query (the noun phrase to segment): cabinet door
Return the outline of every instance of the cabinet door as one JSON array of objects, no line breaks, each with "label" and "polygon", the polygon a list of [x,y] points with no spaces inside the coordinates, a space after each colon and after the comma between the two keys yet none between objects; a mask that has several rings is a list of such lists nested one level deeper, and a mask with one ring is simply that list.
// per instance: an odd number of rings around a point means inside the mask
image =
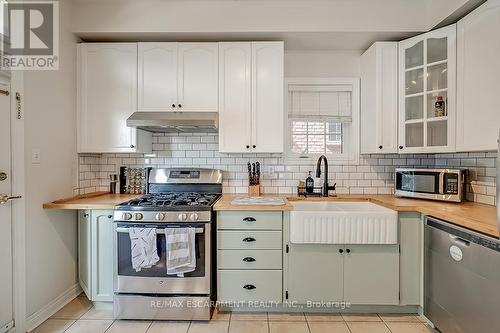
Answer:
[{"label": "cabinet door", "polygon": [[298,304],[304,304],[309,301],[318,302],[322,301],[339,302],[343,301],[343,282],[344,278],[343,265],[343,254],[339,252],[344,247],[333,245],[323,245],[289,244],[287,279],[287,289],[290,302],[298,302]]},{"label": "cabinet door", "polygon": [[177,109],[177,81],[178,77],[177,70],[177,62],[178,48],[177,43],[138,43],[138,107],[139,111],[171,111]]},{"label": "cabinet door", "polygon": [[89,299],[92,299],[91,290],[91,250],[92,246],[91,241],[91,214],[89,210],[79,210],[78,213],[78,273],[79,281],[80,285],[85,293]]},{"label": "cabinet door", "polygon": [[133,43],[97,43],[95,44],[79,44],[79,58],[78,117],[78,149],[79,153],[88,152],[136,152],[136,129],[127,127],[126,120],[137,108],[137,45]]},{"label": "cabinet door", "polygon": [[401,42],[399,59],[400,75],[400,93],[399,97],[400,119],[399,141],[401,153],[442,152],[450,152],[455,150],[456,82],[456,25],[451,25]]},{"label": "cabinet door", "polygon": [[94,210],[92,216],[92,231],[91,235],[92,243],[92,301],[113,301],[113,236],[113,211],[104,211]]},{"label": "cabinet door", "polygon": [[352,304],[371,305],[369,304],[386,305],[394,305],[399,304],[399,245],[346,245],[346,249],[344,265],[344,300]]},{"label": "cabinet door", "polygon": [[283,42],[253,42],[252,47],[252,152],[281,153],[284,149],[284,108],[283,104],[284,98],[283,92],[284,82],[284,46]]},{"label": "cabinet door", "polygon": [[250,152],[251,136],[251,43],[219,43],[219,151],[227,153]]},{"label": "cabinet door", "polygon": [[218,111],[218,43],[180,43],[178,57],[178,105],[179,111],[214,112]]},{"label": "cabinet door", "polygon": [[381,42],[373,44],[361,57],[361,154],[380,153],[397,153],[398,138],[397,134],[398,128],[398,112],[397,99],[398,79],[397,75],[398,67],[398,44],[395,42]]},{"label": "cabinet door", "polygon": [[500,30],[500,0],[490,0],[458,22],[458,48],[457,59],[458,63],[457,88],[457,151],[473,151],[494,150],[498,148],[496,142],[500,125],[500,95],[498,89],[498,78],[500,71],[500,38],[497,37]]}]

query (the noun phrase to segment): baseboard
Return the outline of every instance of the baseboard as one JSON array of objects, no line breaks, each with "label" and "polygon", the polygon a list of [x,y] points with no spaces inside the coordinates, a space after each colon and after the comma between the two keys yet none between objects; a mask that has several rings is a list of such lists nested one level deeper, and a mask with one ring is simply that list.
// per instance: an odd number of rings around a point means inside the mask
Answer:
[{"label": "baseboard", "polygon": [[74,299],[82,292],[82,288],[80,287],[79,283],[75,283],[74,285],[69,288],[59,296],[42,308],[30,316],[26,320],[26,331],[29,332],[38,326],[62,308],[67,304]]}]

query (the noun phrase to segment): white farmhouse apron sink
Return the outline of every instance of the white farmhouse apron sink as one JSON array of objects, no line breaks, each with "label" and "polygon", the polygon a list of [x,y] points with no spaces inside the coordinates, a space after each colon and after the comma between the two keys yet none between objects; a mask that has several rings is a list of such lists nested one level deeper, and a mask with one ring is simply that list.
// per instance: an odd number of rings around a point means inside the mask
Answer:
[{"label": "white farmhouse apron sink", "polygon": [[331,202],[326,201],[316,202],[304,202],[291,202],[295,209],[290,212],[290,242],[297,244],[396,244],[398,240],[397,223],[397,212],[368,202]]}]

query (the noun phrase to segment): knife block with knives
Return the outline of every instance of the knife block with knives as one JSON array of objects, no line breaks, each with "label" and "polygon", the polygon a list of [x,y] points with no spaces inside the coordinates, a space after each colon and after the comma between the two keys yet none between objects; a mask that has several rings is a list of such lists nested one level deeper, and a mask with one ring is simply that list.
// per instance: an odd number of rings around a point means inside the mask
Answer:
[{"label": "knife block with knives", "polygon": [[249,179],[248,194],[250,196],[260,196],[260,178],[261,174],[260,167],[260,163],[258,162],[252,163],[248,162],[248,175]]}]

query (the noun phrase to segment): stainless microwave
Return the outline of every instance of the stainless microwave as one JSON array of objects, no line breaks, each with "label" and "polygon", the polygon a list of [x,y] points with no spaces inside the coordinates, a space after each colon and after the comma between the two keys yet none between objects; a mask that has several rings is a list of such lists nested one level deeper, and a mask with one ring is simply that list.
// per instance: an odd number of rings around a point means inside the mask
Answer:
[{"label": "stainless microwave", "polygon": [[460,202],[465,200],[465,182],[467,170],[461,169],[425,169],[397,168],[395,171],[395,196],[437,200],[455,202]]}]

